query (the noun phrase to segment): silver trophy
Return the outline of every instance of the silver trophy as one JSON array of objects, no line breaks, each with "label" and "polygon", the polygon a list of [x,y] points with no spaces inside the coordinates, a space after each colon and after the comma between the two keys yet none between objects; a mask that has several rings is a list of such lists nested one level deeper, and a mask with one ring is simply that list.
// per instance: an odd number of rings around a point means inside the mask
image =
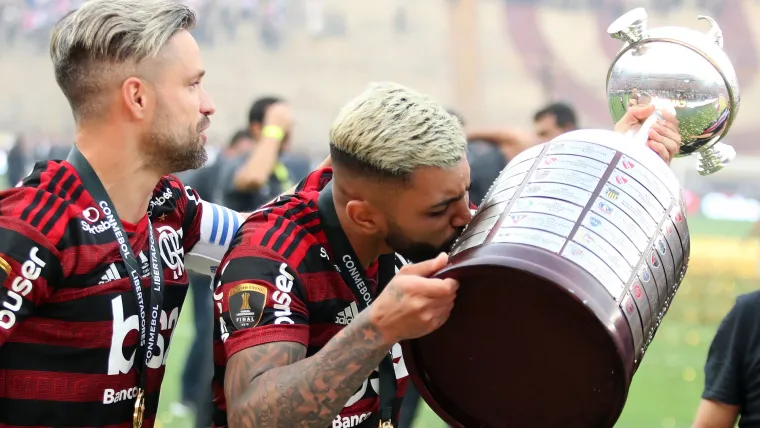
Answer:
[{"label": "silver trophy", "polygon": [[[622,40],[625,44],[614,60],[608,72],[607,81],[607,95],[612,117],[616,123],[631,105],[654,104],[659,110],[666,109],[675,113],[681,130],[682,145],[677,156],[681,157],[696,153],[698,160],[697,169],[701,175],[709,175],[721,169],[735,157],[735,149],[721,141],[726,135],[737,115],[740,103],[739,84],[731,61],[723,50],[723,35],[717,23],[710,17],[698,16],[711,24],[710,30],[705,33],[682,27],[663,27],[647,29],[647,12],[642,8],[637,8],[623,15],[609,26],[608,33],[614,38]],[[659,111],[643,126],[644,130],[660,116]]]}]

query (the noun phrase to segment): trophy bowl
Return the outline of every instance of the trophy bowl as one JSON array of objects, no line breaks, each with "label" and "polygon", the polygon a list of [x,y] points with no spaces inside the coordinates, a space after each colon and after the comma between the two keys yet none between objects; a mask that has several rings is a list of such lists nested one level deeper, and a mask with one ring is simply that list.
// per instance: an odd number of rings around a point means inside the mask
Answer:
[{"label": "trophy bowl", "polygon": [[494,182],[476,214],[452,248],[448,265],[434,276],[457,279],[460,285],[451,317],[442,327],[427,336],[402,342],[404,360],[412,381],[429,406],[452,427],[523,428],[612,427],[620,416],[633,377],[685,274],[691,246],[680,187],[672,170],[649,148],[635,139],[612,131],[579,129],[527,150],[515,157]]},{"label": "trophy bowl", "polygon": [[697,18],[709,21],[711,28],[705,33],[682,27],[663,27],[647,29],[647,12],[641,7],[626,13],[611,24],[607,31],[612,37],[623,41],[624,45],[608,70],[606,92],[612,117],[616,123],[631,106],[649,104],[668,107],[674,110],[680,126],[682,144],[677,157],[697,154],[698,160],[697,168],[701,175],[711,174],[721,169],[735,157],[734,149],[721,141],[726,135],[736,117],[740,103],[739,86],[734,68],[723,48],[723,35],[716,22],[711,18],[702,15]]}]

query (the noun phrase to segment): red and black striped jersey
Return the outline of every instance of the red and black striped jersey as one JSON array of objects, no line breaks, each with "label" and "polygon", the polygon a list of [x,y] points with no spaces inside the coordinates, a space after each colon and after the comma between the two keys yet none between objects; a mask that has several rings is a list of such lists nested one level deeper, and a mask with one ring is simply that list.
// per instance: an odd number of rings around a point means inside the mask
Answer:
[{"label": "red and black striped jersey", "polygon": [[[230,356],[246,348],[277,341],[297,342],[307,347],[307,357],[316,353],[358,314],[357,301],[353,293],[328,258],[332,250],[321,227],[317,204],[319,192],[333,176],[330,168],[313,172],[303,181],[295,195],[285,196],[255,212],[245,221],[222,262],[216,278],[215,305],[214,352],[215,367],[214,376],[215,427],[227,427],[226,406],[223,386],[226,362]],[[377,369],[348,401],[334,421],[333,426],[350,427],[378,426],[379,398],[378,394],[379,374]],[[404,395],[409,378],[398,343],[392,351],[397,382],[397,406]],[[265,306],[259,319],[230,316],[230,300],[236,301],[235,307]],[[377,262],[366,271],[366,278],[377,287]],[[251,287],[256,287],[259,293],[243,293]],[[399,267],[407,262],[398,255],[397,260]]]},{"label": "red and black striped jersey", "polygon": [[[84,187],[76,171],[64,160],[37,163],[33,172],[16,187],[0,193],[0,369],[0,427],[131,427],[134,401],[138,383],[138,374],[134,367],[140,357],[135,355],[138,342],[138,308],[116,241],[104,214]],[[159,350],[150,361],[146,389],[145,428],[153,426],[171,337],[187,292],[188,278],[185,267],[185,257],[200,240],[203,205],[195,192],[183,186],[175,176],[165,176],[158,184],[149,205],[149,213],[137,224],[124,223],[132,248],[143,269],[143,286],[148,289],[148,217],[155,231],[165,278],[163,306],[160,315],[160,337],[156,340]]]}]

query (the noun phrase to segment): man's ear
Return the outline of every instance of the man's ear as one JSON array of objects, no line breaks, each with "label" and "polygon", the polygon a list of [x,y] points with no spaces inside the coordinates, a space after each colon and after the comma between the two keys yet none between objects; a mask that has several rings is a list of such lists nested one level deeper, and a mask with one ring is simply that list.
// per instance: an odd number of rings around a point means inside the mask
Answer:
[{"label": "man's ear", "polygon": [[121,97],[123,104],[134,120],[140,120],[145,118],[151,107],[152,99],[152,95],[146,83],[137,77],[129,77],[121,84]]},{"label": "man's ear", "polygon": [[348,217],[360,230],[369,235],[374,235],[381,231],[382,227],[381,219],[383,215],[368,202],[364,200],[352,200],[346,204],[346,213]]}]

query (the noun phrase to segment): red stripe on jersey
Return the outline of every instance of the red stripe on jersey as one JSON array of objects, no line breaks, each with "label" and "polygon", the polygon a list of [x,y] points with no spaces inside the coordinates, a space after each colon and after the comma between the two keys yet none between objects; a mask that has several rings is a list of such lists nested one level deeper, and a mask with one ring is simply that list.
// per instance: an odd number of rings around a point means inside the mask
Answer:
[{"label": "red stripe on jersey", "polygon": [[39,188],[36,190],[42,194],[41,198],[38,198],[32,203],[36,205],[31,207],[31,210],[27,211],[28,215],[22,219],[36,228],[40,229],[42,224],[44,224],[42,217],[49,214],[51,211],[48,205],[50,203],[54,203],[57,198],[52,193],[48,193],[48,189],[43,188]]},{"label": "red stripe on jersey", "polygon": [[224,346],[224,342],[220,341],[214,341],[213,346],[213,359],[215,364],[223,366],[226,362],[226,355]]},{"label": "red stripe on jersey", "polygon": [[[78,349],[86,349],[107,348],[111,347],[113,321],[93,322],[82,322],[66,321],[34,317],[29,317],[19,325],[14,333],[7,342],[12,343],[20,343],[39,344],[57,346],[71,346],[75,342]],[[131,330],[124,339],[122,346],[129,347],[137,344],[139,335],[137,330]]]},{"label": "red stripe on jersey", "polygon": [[[263,223],[267,220],[264,220],[266,213],[257,213],[252,215],[242,224],[240,229],[243,229],[241,246],[246,246],[253,247],[261,245],[261,242],[266,234],[273,226],[273,222],[269,222]],[[231,252],[228,252],[226,257],[230,257]],[[272,218],[273,216],[269,215],[268,217]]]},{"label": "red stripe on jersey", "polygon": [[[89,244],[85,246],[74,246],[66,248],[61,252],[61,261],[64,271],[71,275],[81,275],[89,273],[92,269],[95,260],[103,264],[116,262],[123,263],[119,252],[117,243],[115,241],[104,244]],[[146,256],[148,255],[147,240],[147,222],[146,227],[138,233],[133,234],[130,238],[130,244],[136,256],[140,249],[145,249],[144,252]]]},{"label": "red stripe on jersey", "polygon": [[102,284],[80,289],[76,288],[68,288],[60,289],[49,298],[46,302],[53,303],[58,303],[81,299],[87,297],[102,294],[107,294],[123,292],[132,290],[132,284],[128,278],[120,278],[122,279],[112,281]]},{"label": "red stripe on jersey", "polygon": [[324,272],[310,273],[300,273],[299,276],[304,284],[309,284],[306,288],[307,295],[310,301],[317,302],[333,299],[350,301],[356,299],[353,293],[347,286],[336,286],[336,284],[344,284],[343,280],[340,274],[333,270]]},{"label": "red stripe on jersey", "polygon": [[32,371],[24,370],[6,370],[0,373],[0,381],[5,387],[0,390],[0,398],[23,400],[30,400],[66,402],[103,402],[104,390],[109,389],[117,391],[131,388],[135,386],[135,376],[130,374],[118,375],[67,373]]},{"label": "red stripe on jersey", "polygon": [[[240,245],[252,248],[263,246],[281,257],[283,252],[294,244],[297,234],[297,230],[305,227],[300,221],[303,217],[313,213],[313,208],[298,209],[302,200],[293,198],[281,206],[274,206],[268,209],[254,213],[242,224],[241,229],[242,240]],[[288,257],[288,263],[293,266],[299,265],[314,241],[300,237],[300,242],[295,242],[296,248]],[[286,237],[284,242],[276,251],[271,248],[287,229],[291,229]],[[315,221],[309,221],[308,224],[319,225],[319,219]],[[282,216],[289,210],[288,217]],[[276,223],[280,217],[280,224]],[[296,230],[292,229],[294,225]],[[262,243],[266,240],[266,244]]]},{"label": "red stripe on jersey", "polygon": [[321,348],[331,340],[336,334],[342,330],[345,326],[332,323],[312,323],[310,326],[310,345],[314,347],[315,346]]},{"label": "red stripe on jersey", "polygon": [[308,325],[298,324],[281,326],[283,325],[273,325],[257,326],[256,328],[246,330],[244,335],[230,335],[224,343],[226,351],[227,359],[239,351],[262,344],[282,341],[299,343],[305,346],[309,345],[309,335],[310,329]]},{"label": "red stripe on jersey", "polygon": [[299,266],[307,255],[310,248],[313,245],[311,239],[301,239],[301,241],[297,243],[295,248],[292,252],[288,258],[290,263],[291,263],[295,266]]},{"label": "red stripe on jersey", "polygon": [[53,223],[52,229],[48,233],[48,235],[58,232],[59,237],[61,236],[67,225],[67,222],[59,221],[59,218],[56,218],[56,213],[59,208],[64,204],[64,200],[56,196],[54,196],[55,199],[50,207],[48,212],[44,215],[39,223],[39,228],[41,229],[48,224],[51,220]]},{"label": "red stripe on jersey", "polygon": [[[5,387],[0,389],[0,398],[20,400],[52,401],[61,402],[103,402],[105,390],[122,391],[136,387],[136,379],[135,370],[131,369],[128,373],[118,375],[96,374],[66,373],[23,370],[6,370],[0,371],[0,383]],[[163,365],[160,369],[151,370],[146,386],[146,394],[152,394],[159,390],[165,368]]]}]

